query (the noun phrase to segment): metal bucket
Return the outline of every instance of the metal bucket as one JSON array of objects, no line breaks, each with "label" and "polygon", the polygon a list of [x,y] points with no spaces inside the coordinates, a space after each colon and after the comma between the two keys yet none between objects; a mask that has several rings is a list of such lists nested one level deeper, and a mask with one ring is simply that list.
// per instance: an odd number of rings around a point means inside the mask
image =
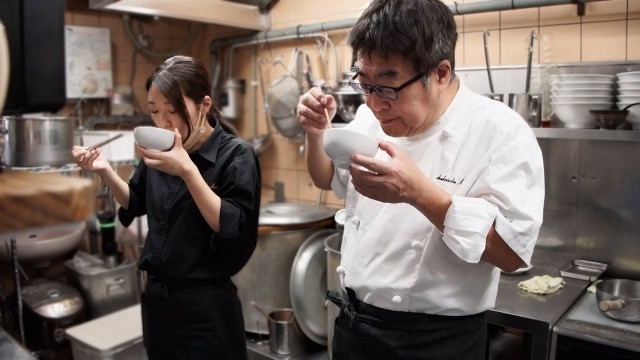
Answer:
[{"label": "metal bucket", "polygon": [[[339,266],[341,257],[340,248],[342,233],[337,233],[327,237],[324,241],[327,260],[327,290],[340,291],[341,285],[339,276],[335,270]],[[334,324],[339,312],[339,308],[332,302],[327,300],[327,320],[328,350],[329,358],[332,359],[332,343],[334,331]]]},{"label": "metal bucket", "polygon": [[268,321],[269,325],[269,344],[271,352],[278,354],[297,354],[303,351],[304,348],[305,338],[296,321],[293,309],[280,309],[269,313],[269,317]]}]

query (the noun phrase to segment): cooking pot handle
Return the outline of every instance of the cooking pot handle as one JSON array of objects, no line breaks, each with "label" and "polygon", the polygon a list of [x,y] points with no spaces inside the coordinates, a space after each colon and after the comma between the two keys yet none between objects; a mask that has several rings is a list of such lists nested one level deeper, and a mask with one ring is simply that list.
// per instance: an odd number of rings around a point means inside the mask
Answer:
[{"label": "cooking pot handle", "polygon": [[599,309],[604,312],[611,311],[615,311],[624,309],[625,305],[625,301],[619,299],[617,300],[603,300],[599,302]]}]

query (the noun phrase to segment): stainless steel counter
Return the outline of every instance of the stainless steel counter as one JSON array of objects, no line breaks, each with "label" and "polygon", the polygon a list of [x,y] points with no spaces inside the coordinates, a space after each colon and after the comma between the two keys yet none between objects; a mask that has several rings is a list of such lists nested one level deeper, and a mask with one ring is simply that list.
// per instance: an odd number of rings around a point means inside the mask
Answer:
[{"label": "stainless steel counter", "polygon": [[35,360],[36,358],[29,352],[15,339],[8,334],[4,329],[0,328],[0,359],[25,360]]},{"label": "stainless steel counter", "polygon": [[531,360],[548,360],[552,329],[557,322],[581,296],[589,285],[587,281],[565,278],[566,284],[562,289],[555,293],[544,295],[540,295],[529,293],[518,288],[518,283],[538,275],[560,276],[560,268],[572,259],[550,252],[537,251],[534,255],[532,261],[533,269],[517,275],[502,274],[495,307],[487,312],[488,322],[492,324],[522,330],[527,333],[531,341]]}]

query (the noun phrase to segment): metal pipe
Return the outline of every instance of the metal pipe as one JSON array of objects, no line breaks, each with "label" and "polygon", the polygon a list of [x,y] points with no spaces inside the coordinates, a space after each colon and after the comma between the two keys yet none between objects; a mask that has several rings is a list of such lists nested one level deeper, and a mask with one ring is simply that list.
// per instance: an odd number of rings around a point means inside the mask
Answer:
[{"label": "metal pipe", "polygon": [[[293,27],[260,32],[250,36],[239,37],[214,40],[210,43],[210,50],[212,54],[219,48],[239,43],[243,43],[262,40],[264,42],[278,41],[285,38],[298,37],[305,34],[352,28],[358,18],[352,18],[306,25],[300,25]],[[485,1],[461,4],[455,3],[447,7],[456,15],[462,15],[489,12],[561,5],[579,5],[599,1],[609,1],[607,0],[489,0]]]}]

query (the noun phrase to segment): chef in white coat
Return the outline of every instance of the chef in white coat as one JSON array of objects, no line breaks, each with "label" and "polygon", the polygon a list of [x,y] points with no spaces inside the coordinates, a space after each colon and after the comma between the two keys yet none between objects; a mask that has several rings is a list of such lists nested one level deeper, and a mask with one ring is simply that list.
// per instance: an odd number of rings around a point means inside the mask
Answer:
[{"label": "chef in white coat", "polygon": [[355,54],[353,90],[365,95],[365,101],[346,128],[381,140],[378,151],[373,159],[356,153],[352,158],[352,166],[347,170],[335,166],[323,150],[323,131],[329,127],[324,108],[333,116],[336,111],[336,100],[316,87],[303,95],[297,108],[297,118],[306,131],[308,168],[315,185],[346,198],[346,214],[340,271],[344,290],[342,296],[330,296],[342,308],[334,326],[333,359],[484,359],[487,333],[485,311],[494,306],[499,282],[500,270],[513,271],[529,264],[542,221],[544,197],[544,171],[541,151],[533,132],[520,116],[503,104],[474,93],[462,84],[454,71],[457,34],[453,17],[448,7],[437,0],[374,0],[353,27],[348,40]]}]

